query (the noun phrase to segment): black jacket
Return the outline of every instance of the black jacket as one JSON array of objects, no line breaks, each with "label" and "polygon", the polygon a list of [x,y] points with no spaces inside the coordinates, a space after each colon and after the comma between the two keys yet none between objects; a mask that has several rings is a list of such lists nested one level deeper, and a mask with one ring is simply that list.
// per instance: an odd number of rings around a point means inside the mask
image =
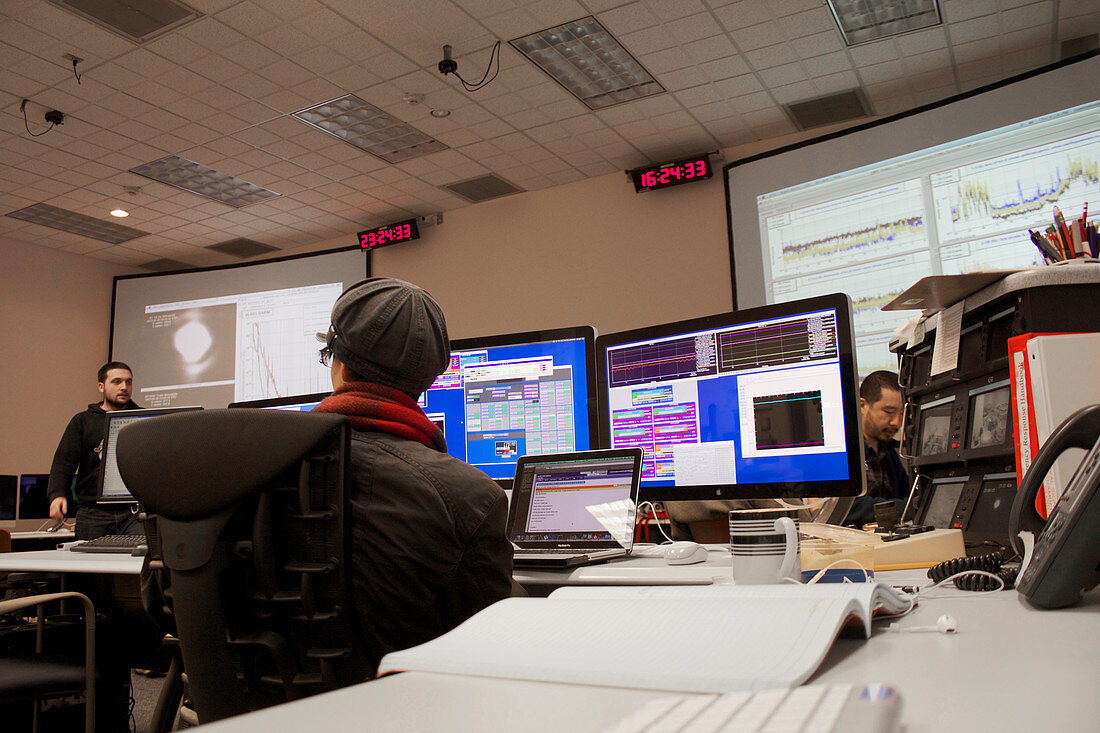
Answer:
[{"label": "black jacket", "polygon": [[[898,441],[892,440],[880,445],[879,457],[887,480],[890,486],[890,494],[872,494],[868,486],[869,495],[857,497],[844,520],[845,525],[859,527],[874,521],[874,504],[886,501],[893,501],[898,510],[899,518],[907,500],[910,489],[910,478],[897,451]],[[865,451],[870,451],[864,438]]]},{"label": "black jacket", "polygon": [[478,469],[418,442],[383,433],[353,431],[349,472],[351,476],[350,496],[351,568],[356,603],[367,650],[374,667],[386,653],[423,643],[443,634],[491,603],[509,596],[511,588],[512,547],[506,536],[507,502],[503,490]]},{"label": "black jacket", "polygon": [[[53,457],[48,486],[48,496],[50,502],[59,497],[70,498],[69,491],[74,474],[78,477],[75,489],[77,504],[90,504],[95,502],[98,493],[99,473],[101,463],[106,413],[98,403],[93,403],[84,411],[77,414],[69,421]],[[141,409],[138,405],[130,401],[125,409]]]}]

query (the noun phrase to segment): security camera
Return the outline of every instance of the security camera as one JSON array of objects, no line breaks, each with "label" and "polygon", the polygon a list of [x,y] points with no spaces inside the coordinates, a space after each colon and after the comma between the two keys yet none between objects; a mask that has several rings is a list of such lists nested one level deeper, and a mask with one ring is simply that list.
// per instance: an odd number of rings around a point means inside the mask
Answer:
[{"label": "security camera", "polygon": [[46,122],[55,125],[60,125],[64,124],[65,115],[61,112],[56,110],[50,110],[45,113],[44,118]]}]

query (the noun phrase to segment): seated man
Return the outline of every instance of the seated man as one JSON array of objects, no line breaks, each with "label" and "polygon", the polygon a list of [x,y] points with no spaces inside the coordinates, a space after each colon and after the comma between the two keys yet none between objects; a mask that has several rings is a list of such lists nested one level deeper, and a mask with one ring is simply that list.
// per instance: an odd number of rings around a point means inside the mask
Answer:
[{"label": "seated man", "polygon": [[377,277],[364,280],[348,288],[335,303],[321,361],[330,367],[334,392],[314,410],[349,415],[352,426],[350,508],[352,582],[367,649],[375,667],[385,653],[423,643],[448,631],[478,611],[511,593],[512,547],[506,536],[507,501],[503,490],[479,470],[447,454],[443,434],[418,406],[417,398],[449,364],[450,350],[444,316],[437,302],[422,289],[397,279]]},{"label": "seated man", "polygon": [[860,385],[860,404],[865,454],[866,495],[856,498],[843,523],[859,527],[874,520],[874,504],[891,500],[897,507],[900,518],[910,490],[910,478],[897,451],[899,443],[894,437],[901,425],[904,402],[897,374],[889,371],[875,371],[866,377]]}]

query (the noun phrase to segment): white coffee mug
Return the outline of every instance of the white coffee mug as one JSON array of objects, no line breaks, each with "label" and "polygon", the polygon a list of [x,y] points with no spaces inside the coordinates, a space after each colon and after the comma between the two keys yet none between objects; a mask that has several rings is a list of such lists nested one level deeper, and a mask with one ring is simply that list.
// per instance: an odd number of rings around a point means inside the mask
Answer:
[{"label": "white coffee mug", "polygon": [[801,572],[797,512],[792,510],[735,510],[729,512],[731,560],[734,583],[740,585],[781,583],[787,579],[800,580]]}]

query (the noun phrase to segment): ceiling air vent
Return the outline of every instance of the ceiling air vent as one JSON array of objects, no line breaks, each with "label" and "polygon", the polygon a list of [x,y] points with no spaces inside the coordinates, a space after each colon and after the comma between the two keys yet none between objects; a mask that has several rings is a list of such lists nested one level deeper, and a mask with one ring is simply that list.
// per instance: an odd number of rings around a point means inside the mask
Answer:
[{"label": "ceiling air vent", "polygon": [[200,12],[177,0],[103,0],[48,0],[53,4],[77,15],[111,32],[139,44],[146,42],[178,28],[203,16]]},{"label": "ceiling air vent", "polygon": [[784,105],[795,124],[802,130],[870,116],[871,113],[861,90],[856,89],[795,103]]},{"label": "ceiling air vent", "polygon": [[472,202],[479,202],[516,193],[524,191],[499,177],[490,174],[479,177],[442,186],[460,196]]},{"label": "ceiling air vent", "polygon": [[167,258],[160,258],[137,266],[150,271],[159,272],[175,271],[192,269],[196,266],[187,263]]},{"label": "ceiling air vent", "polygon": [[207,249],[213,250],[243,259],[278,250],[277,248],[244,238],[239,238],[208,246]]}]

